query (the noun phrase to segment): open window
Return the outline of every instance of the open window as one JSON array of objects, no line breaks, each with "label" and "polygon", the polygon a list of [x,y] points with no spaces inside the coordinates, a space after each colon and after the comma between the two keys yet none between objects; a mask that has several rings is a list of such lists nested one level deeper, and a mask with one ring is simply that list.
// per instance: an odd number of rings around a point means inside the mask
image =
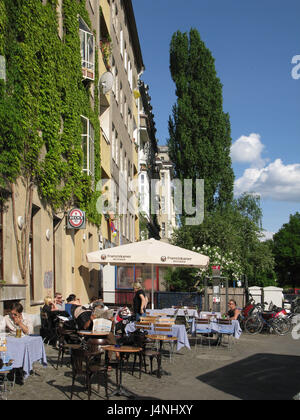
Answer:
[{"label": "open window", "polygon": [[88,27],[82,19],[83,18],[79,18],[79,23],[80,43],[82,63],[82,74],[84,79],[93,80],[95,79],[95,40],[94,36]]}]

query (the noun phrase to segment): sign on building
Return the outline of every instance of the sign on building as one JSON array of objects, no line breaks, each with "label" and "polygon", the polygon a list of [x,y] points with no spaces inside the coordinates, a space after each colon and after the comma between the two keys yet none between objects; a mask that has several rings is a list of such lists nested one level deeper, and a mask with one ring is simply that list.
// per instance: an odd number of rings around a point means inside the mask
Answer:
[{"label": "sign on building", "polygon": [[85,212],[78,208],[73,208],[73,209],[69,211],[67,218],[67,228],[70,229],[85,229],[86,227],[86,217]]}]

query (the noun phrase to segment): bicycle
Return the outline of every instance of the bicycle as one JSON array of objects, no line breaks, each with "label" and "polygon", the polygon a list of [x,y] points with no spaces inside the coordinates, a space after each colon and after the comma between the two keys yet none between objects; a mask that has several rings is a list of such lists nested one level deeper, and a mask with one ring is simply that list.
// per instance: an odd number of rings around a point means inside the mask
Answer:
[{"label": "bicycle", "polygon": [[267,312],[263,310],[263,305],[260,304],[256,304],[257,313],[249,317],[245,322],[245,329],[248,333],[253,335],[258,334],[266,327],[270,332],[271,328],[277,334],[282,336],[287,334],[290,332],[292,325],[291,321],[288,317],[278,316],[277,312],[271,311]]}]

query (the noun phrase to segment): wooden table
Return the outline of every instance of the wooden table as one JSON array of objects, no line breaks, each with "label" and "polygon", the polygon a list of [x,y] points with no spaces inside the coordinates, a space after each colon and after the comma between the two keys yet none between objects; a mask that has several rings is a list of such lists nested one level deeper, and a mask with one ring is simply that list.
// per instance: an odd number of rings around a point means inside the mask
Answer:
[{"label": "wooden table", "polygon": [[[122,380],[123,360],[125,355],[128,354],[137,354],[137,353],[141,354],[142,348],[130,346],[125,346],[117,347],[113,345],[106,345],[108,346],[103,346],[103,348],[106,352],[107,358],[107,363],[108,361],[108,352],[111,351],[116,353],[120,353],[119,364],[119,381],[117,378],[117,383],[118,387],[117,388],[110,396],[112,396],[116,395],[129,397],[130,395],[122,386]],[[141,366],[142,360],[140,356],[140,358],[140,378],[141,376]]]},{"label": "wooden table", "polygon": [[87,331],[81,330],[83,331],[78,331],[78,335],[85,337],[89,337],[94,338],[99,337],[108,336],[110,332],[103,332],[91,331]]}]

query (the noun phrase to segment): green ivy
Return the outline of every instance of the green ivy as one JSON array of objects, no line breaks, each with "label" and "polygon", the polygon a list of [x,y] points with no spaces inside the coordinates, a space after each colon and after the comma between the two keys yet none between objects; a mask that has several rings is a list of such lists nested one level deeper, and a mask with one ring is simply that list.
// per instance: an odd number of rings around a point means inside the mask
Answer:
[{"label": "green ivy", "polygon": [[58,31],[57,0],[49,0],[45,3],[40,0],[0,0],[0,53],[6,56],[7,77],[6,86],[0,85],[0,181],[2,186],[22,175],[30,178],[37,186],[41,199],[51,205],[54,210],[65,209],[75,204],[87,212],[87,216],[91,222],[100,225],[101,217],[96,210],[96,202],[100,193],[94,190],[91,178],[82,171],[83,163],[81,114],[90,119],[95,131],[95,173],[94,186],[100,179],[100,139],[98,85],[98,57],[96,48],[94,103],[92,107],[89,82],[82,80],[78,15],[82,17],[87,24],[91,26],[88,14],[85,8],[85,1],[71,0],[63,0],[63,39],[60,39]]}]

